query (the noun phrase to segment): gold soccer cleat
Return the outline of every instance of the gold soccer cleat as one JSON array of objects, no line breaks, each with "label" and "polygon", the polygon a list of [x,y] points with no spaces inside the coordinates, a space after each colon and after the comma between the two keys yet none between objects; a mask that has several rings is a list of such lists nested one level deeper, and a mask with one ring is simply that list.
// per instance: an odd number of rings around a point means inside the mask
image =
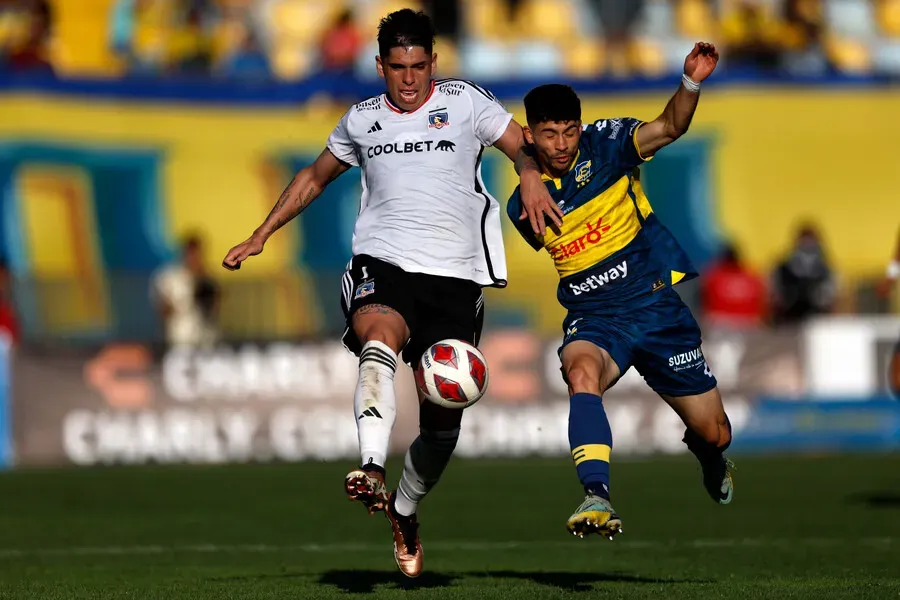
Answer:
[{"label": "gold soccer cleat", "polygon": [[615,535],[622,533],[622,522],[607,499],[589,494],[566,523],[567,531],[582,538],[586,535],[595,534],[600,534],[612,541]]},{"label": "gold soccer cleat", "polygon": [[419,524],[415,514],[407,517],[397,514],[394,505],[395,491],[391,498],[385,513],[392,527],[395,561],[401,572],[408,577],[413,578],[418,577],[423,569],[423,552],[418,533]]}]

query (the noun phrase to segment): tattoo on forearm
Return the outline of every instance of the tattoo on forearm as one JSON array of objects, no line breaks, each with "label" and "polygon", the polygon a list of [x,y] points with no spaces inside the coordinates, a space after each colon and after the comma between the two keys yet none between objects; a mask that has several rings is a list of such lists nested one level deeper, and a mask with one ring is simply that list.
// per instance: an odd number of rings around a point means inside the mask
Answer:
[{"label": "tattoo on forearm", "polygon": [[318,188],[314,185],[310,185],[310,186],[302,198],[300,198],[298,205],[298,213],[306,208],[312,201],[316,197],[319,192]]},{"label": "tattoo on forearm", "polygon": [[284,211],[295,191],[297,184],[296,179],[292,181],[283,192],[275,205],[268,215],[267,220],[272,220],[273,230],[277,230],[305,209],[317,195],[319,191],[316,185],[311,184],[303,196],[296,198],[290,210]]},{"label": "tattoo on forearm", "polygon": [[282,193],[275,205],[272,209],[267,217],[267,221],[272,220],[273,229],[277,229],[284,225],[288,220],[280,213],[288,201],[296,182],[292,180]]}]

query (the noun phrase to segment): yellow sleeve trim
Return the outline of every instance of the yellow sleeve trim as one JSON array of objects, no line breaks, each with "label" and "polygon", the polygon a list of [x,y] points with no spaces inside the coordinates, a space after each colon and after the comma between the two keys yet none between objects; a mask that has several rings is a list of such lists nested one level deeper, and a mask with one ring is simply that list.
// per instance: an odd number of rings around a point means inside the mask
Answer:
[{"label": "yellow sleeve trim", "polygon": [[578,447],[572,450],[572,456],[576,466],[585,461],[592,460],[597,460],[609,463],[610,458],[611,446],[603,444],[587,444]]},{"label": "yellow sleeve trim", "polygon": [[672,280],[672,284],[674,285],[681,281],[685,276],[685,273],[680,272],[676,271],[671,271]]},{"label": "yellow sleeve trim", "polygon": [[643,162],[648,162],[653,159],[653,156],[647,157],[645,158],[642,153],[637,139],[637,134],[641,127],[647,123],[642,121],[635,129],[633,136],[633,143],[639,157]]}]

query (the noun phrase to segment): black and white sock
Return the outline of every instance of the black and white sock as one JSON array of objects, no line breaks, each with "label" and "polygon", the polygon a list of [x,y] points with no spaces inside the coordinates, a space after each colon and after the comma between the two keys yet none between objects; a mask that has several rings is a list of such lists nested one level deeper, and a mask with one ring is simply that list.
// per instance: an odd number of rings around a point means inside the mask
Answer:
[{"label": "black and white sock", "polygon": [[396,416],[396,405],[394,387],[394,377],[397,366],[397,355],[386,345],[377,341],[370,341],[364,345],[360,355],[359,376],[354,398],[354,408],[358,430],[359,445],[362,465],[373,464],[383,468],[388,454],[390,437]]},{"label": "black and white sock", "polygon": [[433,488],[437,483],[450,460],[458,440],[460,431],[458,428],[450,431],[433,431],[421,430],[419,436],[414,440],[406,454],[404,467],[395,501],[395,509],[400,515],[409,516],[416,513],[418,504]]}]

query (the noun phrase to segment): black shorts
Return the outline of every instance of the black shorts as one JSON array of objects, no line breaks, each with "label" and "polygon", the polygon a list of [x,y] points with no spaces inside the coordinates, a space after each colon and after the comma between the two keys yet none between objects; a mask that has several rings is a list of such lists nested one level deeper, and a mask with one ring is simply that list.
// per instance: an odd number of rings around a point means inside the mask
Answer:
[{"label": "black shorts", "polygon": [[403,317],[410,331],[410,338],[402,353],[403,361],[414,368],[425,351],[433,344],[444,339],[459,339],[477,346],[481,335],[484,314],[482,289],[480,285],[468,280],[417,273],[409,273],[394,265],[366,254],[353,257],[342,279],[342,292],[341,303],[347,325],[342,341],[345,347],[358,356],[363,347],[352,328],[352,315],[361,307],[372,304],[384,305],[394,310]]}]

